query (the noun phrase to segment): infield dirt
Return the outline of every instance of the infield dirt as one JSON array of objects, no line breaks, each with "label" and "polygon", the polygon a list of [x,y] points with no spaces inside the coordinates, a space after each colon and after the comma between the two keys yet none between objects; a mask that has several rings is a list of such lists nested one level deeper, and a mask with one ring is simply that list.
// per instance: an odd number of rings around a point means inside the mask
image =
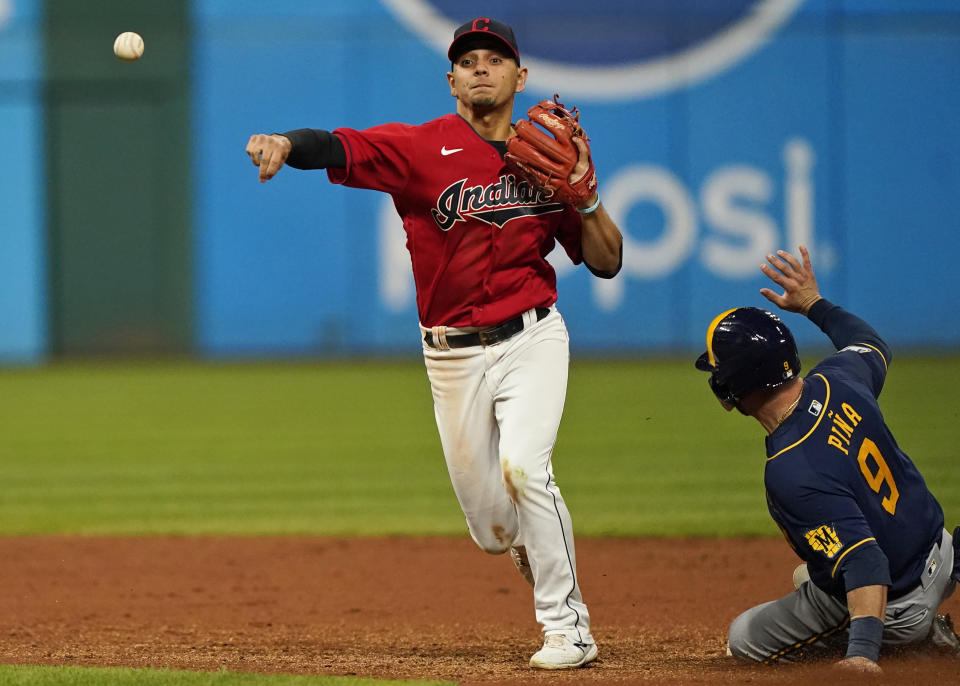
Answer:
[{"label": "infield dirt", "polygon": [[[486,556],[467,538],[145,538],[21,537],[0,539],[0,662],[10,664],[56,664],[371,676],[376,677],[444,679],[467,684],[601,684],[729,684],[862,683],[862,677],[841,675],[826,665],[755,667],[724,657],[726,630],[731,619],[748,606],[789,593],[796,559],[780,539],[578,539],[577,548],[581,583],[600,650],[599,660],[588,668],[556,674],[528,669],[526,662],[542,641],[533,614],[532,593],[506,556]],[[877,683],[959,683],[960,660],[936,655],[882,658],[885,674]],[[944,608],[960,619],[960,592]]]}]

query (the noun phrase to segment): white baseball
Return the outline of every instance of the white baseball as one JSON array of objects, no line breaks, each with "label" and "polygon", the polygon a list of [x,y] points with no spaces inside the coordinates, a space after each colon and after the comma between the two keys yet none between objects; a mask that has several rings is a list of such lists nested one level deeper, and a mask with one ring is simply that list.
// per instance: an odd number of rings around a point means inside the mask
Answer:
[{"label": "white baseball", "polygon": [[800,564],[795,569],[793,573],[793,583],[795,588],[798,588],[805,583],[810,580],[809,572],[806,564]]},{"label": "white baseball", "polygon": [[120,59],[126,61],[134,61],[138,59],[143,55],[144,49],[144,42],[141,36],[135,32],[128,31],[120,34],[115,40],[113,48],[115,55]]}]

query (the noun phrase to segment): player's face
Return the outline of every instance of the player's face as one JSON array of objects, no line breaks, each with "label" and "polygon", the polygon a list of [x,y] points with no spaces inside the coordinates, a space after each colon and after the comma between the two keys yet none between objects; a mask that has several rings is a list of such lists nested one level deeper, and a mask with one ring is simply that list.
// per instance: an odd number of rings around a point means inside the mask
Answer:
[{"label": "player's face", "polygon": [[452,96],[465,104],[479,109],[494,108],[512,100],[513,95],[523,90],[526,78],[526,68],[519,67],[516,61],[495,47],[470,49],[459,56],[453,66],[453,71],[447,74]]}]

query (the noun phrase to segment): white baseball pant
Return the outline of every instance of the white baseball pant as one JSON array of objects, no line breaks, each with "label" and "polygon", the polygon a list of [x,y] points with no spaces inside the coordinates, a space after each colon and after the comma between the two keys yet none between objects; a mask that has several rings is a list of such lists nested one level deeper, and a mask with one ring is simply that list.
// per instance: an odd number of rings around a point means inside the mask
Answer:
[{"label": "white baseball pant", "polygon": [[[524,314],[525,329],[512,337],[494,345],[436,350],[424,344],[423,353],[434,400],[435,415],[450,478],[473,540],[486,552],[500,554],[517,545],[525,545],[535,581],[534,592],[536,618],[546,632],[565,632],[577,643],[590,644],[589,615],[582,598],[577,576],[571,518],[554,478],[551,459],[565,400],[569,358],[569,336],[561,315],[552,307],[550,314],[539,322],[533,309]],[[456,330],[447,329],[446,336],[456,335]]]}]

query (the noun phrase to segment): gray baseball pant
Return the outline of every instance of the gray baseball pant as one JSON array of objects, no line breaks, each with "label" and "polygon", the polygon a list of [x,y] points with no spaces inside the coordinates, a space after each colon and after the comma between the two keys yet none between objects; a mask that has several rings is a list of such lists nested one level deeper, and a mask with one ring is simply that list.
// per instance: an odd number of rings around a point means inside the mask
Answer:
[{"label": "gray baseball pant", "polygon": [[[848,638],[849,616],[846,604],[818,588],[813,582],[807,581],[793,592],[779,599],[756,606],[739,615],[730,626],[728,640],[729,653],[736,657],[761,662],[790,662],[821,657],[842,658]],[[925,642],[938,608],[953,593],[956,583],[951,577],[953,562],[952,535],[944,529],[941,541],[930,550],[919,584],[911,592],[887,602],[883,640],[884,647],[903,646]]]}]

